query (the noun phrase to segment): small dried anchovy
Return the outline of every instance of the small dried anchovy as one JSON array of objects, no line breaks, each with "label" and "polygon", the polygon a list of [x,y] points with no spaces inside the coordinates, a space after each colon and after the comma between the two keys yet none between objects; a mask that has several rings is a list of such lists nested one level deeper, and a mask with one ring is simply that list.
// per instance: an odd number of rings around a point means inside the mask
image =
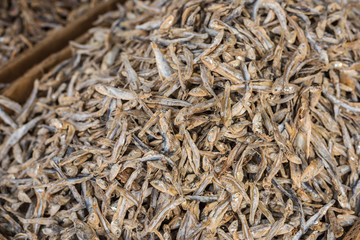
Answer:
[{"label": "small dried anchovy", "polygon": [[53,69],[35,83],[34,90],[24,107],[4,97],[0,97],[0,109],[13,108],[13,114],[0,111],[0,233],[10,239],[239,239],[333,239],[343,237],[348,226],[354,224],[359,213],[360,190],[359,171],[360,141],[360,11],[358,2],[325,0],[285,1],[268,0],[240,1],[129,0],[117,10],[101,16],[96,23],[109,22],[111,27],[95,27],[89,30],[91,37],[86,44],[72,44],[74,56]]}]

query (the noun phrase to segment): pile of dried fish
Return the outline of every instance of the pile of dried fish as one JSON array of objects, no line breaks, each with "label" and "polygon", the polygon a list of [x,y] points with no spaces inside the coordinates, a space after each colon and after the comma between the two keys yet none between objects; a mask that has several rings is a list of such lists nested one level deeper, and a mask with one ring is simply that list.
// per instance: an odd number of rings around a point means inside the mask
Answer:
[{"label": "pile of dried fish", "polygon": [[68,22],[70,22],[85,12],[89,7],[93,6],[101,0],[0,0],[0,64],[5,62],[15,57],[28,48],[30,48],[45,37],[47,31],[64,25]]},{"label": "pile of dried fish", "polygon": [[35,84],[33,91],[25,105],[21,106],[4,97],[0,97],[0,106],[12,109],[13,115],[1,111],[0,156],[0,232],[5,236],[17,239],[178,239],[333,239],[343,236],[345,231],[358,218],[360,194],[359,165],[360,143],[360,10],[358,4],[350,1],[312,0],[299,1],[251,0],[218,1],[214,0],[165,0],[146,1],[134,0],[115,11],[104,15],[99,21],[113,22],[110,28],[93,27],[91,39],[85,45],[73,44],[74,57],[60,64]]}]

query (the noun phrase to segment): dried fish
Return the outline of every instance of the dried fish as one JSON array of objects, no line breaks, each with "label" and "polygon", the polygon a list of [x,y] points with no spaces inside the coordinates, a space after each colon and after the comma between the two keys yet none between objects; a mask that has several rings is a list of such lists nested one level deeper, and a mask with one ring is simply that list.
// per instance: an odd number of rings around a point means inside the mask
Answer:
[{"label": "dried fish", "polygon": [[304,231],[300,231],[295,235],[293,239],[300,239],[303,234],[308,230],[310,226],[314,224],[318,219],[325,215],[327,211],[335,202],[335,200],[331,200],[330,202],[325,205],[315,214],[305,223]]},{"label": "dried fish", "polygon": [[[126,2],[115,11],[106,13],[90,31],[88,41],[83,44],[71,44],[73,57],[61,63],[36,82],[24,107],[0,95],[0,186],[0,231],[6,238],[73,239],[298,239],[341,238],[356,220],[360,198],[359,164],[360,142],[360,83],[360,26],[358,22],[359,11],[348,1],[338,4],[328,0],[307,0],[302,3],[293,0],[221,1],[210,0],[204,1],[148,1],[137,0]],[[22,8],[9,7],[8,1],[0,1],[0,8],[10,9],[8,15],[18,16],[17,9],[23,9],[28,0],[16,1]],[[58,13],[67,12],[60,7],[53,10]]]}]

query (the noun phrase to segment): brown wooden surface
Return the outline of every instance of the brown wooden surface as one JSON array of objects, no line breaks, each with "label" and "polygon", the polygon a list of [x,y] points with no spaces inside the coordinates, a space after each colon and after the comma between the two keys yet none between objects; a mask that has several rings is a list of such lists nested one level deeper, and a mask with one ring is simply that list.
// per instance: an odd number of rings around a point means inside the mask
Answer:
[{"label": "brown wooden surface", "polygon": [[0,232],[0,240],[7,240],[7,238],[5,238]]},{"label": "brown wooden surface", "polygon": [[[59,63],[71,57],[71,49],[69,45],[60,51],[53,54],[46,58],[41,62],[33,67],[23,75],[17,79],[7,88],[6,88],[2,94],[7,97],[20,103],[24,103],[30,94],[32,90],[34,81],[39,78],[41,78],[41,76]],[[74,41],[78,43],[84,43],[88,38],[90,34],[86,33],[77,39]]]},{"label": "brown wooden surface", "polygon": [[9,83],[21,76],[30,68],[39,63],[50,55],[61,50],[63,48],[67,46],[69,41],[73,40],[85,33],[92,25],[99,15],[116,8],[116,4],[124,1],[121,0],[111,0],[99,4],[93,8],[89,9],[88,12],[81,16],[73,22],[69,23],[64,27],[54,30],[47,35],[41,42],[37,43],[34,47],[27,50],[16,58],[6,63],[0,67],[0,83]]},{"label": "brown wooden surface", "polygon": [[360,218],[358,218],[358,219],[348,232],[346,234],[344,238],[342,239],[345,240],[360,240]]}]

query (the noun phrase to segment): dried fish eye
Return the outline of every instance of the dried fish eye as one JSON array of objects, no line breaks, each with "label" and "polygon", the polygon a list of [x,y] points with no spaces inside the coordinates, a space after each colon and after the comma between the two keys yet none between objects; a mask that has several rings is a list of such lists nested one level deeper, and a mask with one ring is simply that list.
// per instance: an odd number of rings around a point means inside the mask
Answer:
[{"label": "dried fish eye", "polygon": [[232,216],[233,214],[233,213],[228,211],[226,214],[228,216]]}]

